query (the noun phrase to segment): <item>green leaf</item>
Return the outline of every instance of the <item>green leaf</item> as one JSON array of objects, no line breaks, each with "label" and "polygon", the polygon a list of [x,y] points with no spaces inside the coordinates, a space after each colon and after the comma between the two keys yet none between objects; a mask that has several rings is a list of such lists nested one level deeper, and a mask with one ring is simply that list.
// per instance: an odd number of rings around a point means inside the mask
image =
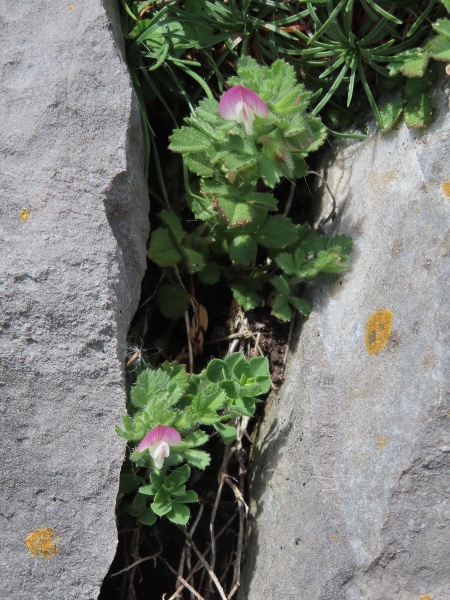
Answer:
[{"label": "green leaf", "polygon": [[158,289],[156,296],[159,308],[165,317],[172,319],[176,319],[182,316],[188,308],[190,296],[187,292],[175,284],[161,284]]},{"label": "green leaf", "polygon": [[190,511],[188,507],[183,504],[174,504],[168,512],[164,513],[170,521],[176,524],[184,526],[188,521],[190,517]]},{"label": "green leaf", "polygon": [[431,105],[426,92],[423,92],[409,99],[408,100],[404,109],[405,121],[408,127],[415,128],[423,128],[432,122],[433,118]]},{"label": "green leaf", "polygon": [[447,62],[450,62],[450,46],[448,38],[445,36],[439,35],[431,42],[430,46],[430,50],[432,57],[436,60]]},{"label": "green leaf", "polygon": [[402,74],[408,77],[422,77],[424,74],[429,61],[430,56],[430,52],[428,49],[422,52],[419,52],[417,57],[406,61],[402,66],[400,70]]},{"label": "green leaf", "polygon": [[184,155],[184,161],[186,166],[195,174],[201,177],[212,177],[215,172],[214,168],[210,160],[206,154],[201,152],[193,152]]},{"label": "green leaf", "polygon": [[252,221],[255,215],[255,211],[253,207],[244,202],[237,202],[228,197],[215,198],[215,206],[219,211],[222,216],[227,222],[229,226],[243,225]]},{"label": "green leaf", "polygon": [[239,397],[233,405],[232,409],[241,414],[247,416],[253,416],[255,409],[255,400],[251,397]]},{"label": "green leaf", "polygon": [[274,301],[271,314],[276,317],[282,321],[286,322],[291,320],[292,316],[292,311],[289,305],[288,299],[284,296],[278,293]]},{"label": "green leaf", "polygon": [[232,372],[236,364],[240,362],[243,358],[245,358],[242,352],[234,352],[227,356],[223,361],[227,367],[230,373]]},{"label": "green leaf", "polygon": [[221,423],[216,423],[214,426],[216,430],[219,434],[225,443],[230,443],[234,441],[237,437],[237,431],[235,427]]},{"label": "green leaf", "polygon": [[433,25],[433,29],[440,35],[450,40],[450,20],[446,18],[442,18],[444,19],[438,19]]},{"label": "green leaf", "polygon": [[431,71],[427,71],[423,77],[419,78],[411,78],[406,81],[404,91],[405,96],[406,100],[411,99],[428,90],[432,82],[433,78],[433,74]]},{"label": "green leaf", "polygon": [[269,364],[267,358],[263,357],[254,357],[249,360],[249,365],[250,365],[252,374],[261,388],[261,393],[263,394],[267,393],[270,389],[271,385],[271,380],[269,372]]},{"label": "green leaf", "polygon": [[174,496],[174,504],[195,503],[196,503],[200,500],[198,500],[198,495],[195,491],[191,490],[187,490],[182,494]]},{"label": "green leaf", "polygon": [[185,464],[178,468],[168,475],[165,478],[163,485],[166,490],[174,489],[179,487],[183,485],[187,480],[190,476],[191,470],[189,465]]},{"label": "green leaf", "polygon": [[157,472],[151,470],[150,475],[150,481],[155,491],[155,493],[162,487],[166,476],[164,472],[155,473]]},{"label": "green leaf", "polygon": [[138,493],[137,493],[133,500],[132,504],[127,507],[127,512],[132,516],[137,516],[142,513],[146,506],[147,501],[147,497]]},{"label": "green leaf", "polygon": [[184,452],[185,459],[193,466],[202,470],[203,470],[211,463],[211,458],[209,454],[205,451],[189,449]]},{"label": "green leaf", "polygon": [[308,317],[312,309],[311,303],[306,300],[299,298],[295,297],[291,297],[289,301],[292,306],[305,317]]},{"label": "green leaf", "polygon": [[172,234],[177,243],[181,243],[183,236],[183,230],[180,218],[173,212],[166,209],[163,209],[158,215],[159,219],[167,226],[169,230]]},{"label": "green leaf", "polygon": [[208,285],[212,285],[216,283],[220,280],[221,270],[218,264],[214,262],[208,262],[203,269],[199,274],[199,278],[201,282]]},{"label": "green leaf", "polygon": [[242,282],[232,283],[230,287],[236,300],[246,311],[251,310],[261,305],[262,300],[261,295],[261,283],[250,280],[246,283]]},{"label": "green leaf", "polygon": [[120,478],[119,493],[126,494],[131,492],[137,489],[141,484],[143,480],[142,477],[139,477],[133,473],[121,473]]},{"label": "green leaf", "polygon": [[277,265],[288,275],[293,275],[297,273],[303,264],[306,258],[304,250],[301,248],[297,248],[294,253],[281,253],[277,255],[274,259]]},{"label": "green leaf", "polygon": [[398,53],[392,56],[390,61],[387,66],[390,76],[394,76],[401,72],[405,64],[418,58],[421,49],[410,49],[403,52]]},{"label": "green leaf", "polygon": [[257,243],[251,235],[239,235],[234,237],[229,246],[229,254],[231,259],[238,264],[248,266],[255,260],[257,251]]},{"label": "green leaf", "polygon": [[157,517],[151,508],[148,508],[142,513],[137,517],[137,521],[142,524],[150,526],[154,524],[156,522],[157,518]]},{"label": "green leaf", "polygon": [[297,85],[283,96],[280,100],[278,100],[273,104],[272,108],[275,113],[281,116],[291,115],[292,114],[297,114],[306,107],[308,99],[311,94],[305,91],[304,87],[300,85]]},{"label": "green leaf", "polygon": [[331,249],[328,251],[320,251],[317,256],[315,263],[315,267],[319,273],[340,273],[346,269],[347,265],[342,263],[342,259],[338,252],[332,251]]},{"label": "green leaf", "polygon": [[236,361],[233,367],[232,372],[233,376],[239,381],[242,386],[252,374],[251,366],[245,358],[243,354],[241,354],[239,360]]},{"label": "green leaf", "polygon": [[268,218],[259,229],[256,234],[257,240],[264,248],[273,248],[282,249],[297,241],[298,235],[296,227],[289,218],[280,214]]},{"label": "green leaf", "polygon": [[193,249],[189,248],[183,248],[183,251],[186,257],[188,263],[188,267],[189,273],[193,274],[197,272],[202,271],[206,265],[206,261],[201,253]]},{"label": "green leaf", "polygon": [[161,517],[169,513],[172,509],[172,504],[170,501],[169,496],[166,490],[161,489],[156,493],[155,499],[151,505],[151,508],[156,515]]},{"label": "green leaf", "polygon": [[192,127],[183,126],[179,129],[176,129],[170,138],[170,144],[169,148],[174,152],[185,153],[204,153],[213,140],[211,137]]},{"label": "green leaf", "polygon": [[190,407],[186,408],[194,414],[198,423],[205,425],[213,425],[218,419],[217,411],[224,407],[226,400],[226,395],[222,389],[214,386],[208,386],[207,390],[201,390],[194,398]]},{"label": "green leaf", "polygon": [[225,362],[219,359],[213,359],[208,365],[205,371],[206,377],[212,382],[218,382],[225,379],[229,379],[230,374],[226,366]]},{"label": "green leaf", "polygon": [[132,421],[130,416],[128,415],[122,415],[123,428],[119,427],[121,426],[116,425],[115,430],[116,428],[116,432],[119,436],[129,440],[133,439],[132,425]]},{"label": "green leaf", "polygon": [[280,179],[280,175],[278,170],[276,166],[273,161],[269,158],[261,155],[258,161],[258,166],[260,174],[264,182],[268,187],[273,188],[279,183]]},{"label": "green leaf", "polygon": [[214,126],[224,123],[220,115],[218,107],[218,103],[216,100],[208,99],[203,99],[199,104],[196,110],[197,116],[204,121],[205,121]]},{"label": "green leaf", "polygon": [[177,248],[171,235],[166,228],[157,228],[152,234],[148,254],[150,259],[159,266],[164,267],[173,267],[183,260],[180,252]]},{"label": "green leaf", "polygon": [[273,195],[269,193],[254,192],[252,193],[245,193],[245,201],[249,204],[260,207],[268,211],[275,211],[277,208],[278,201]]},{"label": "green leaf", "polygon": [[206,443],[210,439],[207,433],[201,430],[197,430],[191,433],[190,433],[188,437],[181,441],[177,447],[178,448],[188,449],[200,446]]},{"label": "green leaf", "polygon": [[275,276],[270,279],[270,282],[273,286],[279,293],[287,298],[291,295],[291,289],[287,280],[283,275],[278,275],[280,276]]},{"label": "green leaf", "polygon": [[329,246],[334,248],[334,247],[338,246],[341,252],[345,254],[350,254],[352,250],[353,244],[352,239],[349,235],[341,234],[332,238],[329,242]]},{"label": "green leaf", "polygon": [[145,495],[154,496],[157,492],[159,489],[159,487],[155,489],[155,487],[151,484],[147,484],[149,485],[141,486],[139,489],[139,493]]},{"label": "green leaf", "polygon": [[225,380],[220,382],[220,386],[225,392],[228,398],[232,400],[236,399],[239,395],[240,385],[236,382],[233,380]]},{"label": "green leaf", "polygon": [[[157,413],[160,408],[174,405],[182,395],[187,386],[188,376],[183,365],[174,362],[169,364],[168,362],[162,364],[158,370],[147,369],[140,374],[135,384],[130,391],[130,395],[133,405],[138,408],[151,408]],[[156,423],[156,425],[165,423]]]}]

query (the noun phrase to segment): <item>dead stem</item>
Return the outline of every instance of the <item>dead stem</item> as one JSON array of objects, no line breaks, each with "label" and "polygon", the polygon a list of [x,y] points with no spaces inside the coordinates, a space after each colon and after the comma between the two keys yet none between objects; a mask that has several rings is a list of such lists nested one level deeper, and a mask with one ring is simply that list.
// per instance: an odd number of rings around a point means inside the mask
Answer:
[{"label": "dead stem", "polygon": [[190,327],[189,312],[187,309],[184,314],[187,334],[188,347],[189,355],[189,373],[191,374],[193,373],[194,361],[193,353],[192,344],[190,336]]},{"label": "dead stem", "polygon": [[[236,517],[236,513],[234,513],[221,529],[215,537],[215,541],[217,542],[230,526]],[[191,572],[188,575],[185,580],[188,581],[199,569],[202,563],[198,560]],[[179,594],[182,590],[184,586],[180,586],[168,600],[174,600]],[[211,549],[211,544],[208,544],[205,551],[204,550],[203,556],[206,557]]]},{"label": "dead stem", "polygon": [[327,182],[323,176],[319,173],[315,171],[308,171],[306,175],[315,175],[321,179],[330,195],[332,199],[333,203],[333,207],[329,215],[325,219],[320,221],[319,227],[323,227],[329,220],[333,220],[336,216],[337,205],[335,197],[332,192]]},{"label": "dead stem", "polygon": [[290,183],[291,184],[288,197],[285,208],[283,214],[286,216],[289,212],[292,205],[293,199],[295,193],[296,185],[295,181]]},{"label": "dead stem", "polygon": [[[191,536],[193,536],[202,516],[204,508],[204,504],[201,504],[196,518],[189,532]],[[186,553],[186,567],[190,573],[192,569],[191,560],[191,547],[188,541],[186,539],[185,543]]]},{"label": "dead stem", "polygon": [[[230,479],[226,479],[226,482],[234,491],[239,508],[239,528],[238,541],[236,555],[234,562],[233,585],[232,590],[228,596],[228,600],[235,594],[240,584],[240,571],[242,558],[243,544],[244,540],[245,522],[248,512],[248,507],[240,491],[235,484],[230,481]],[[244,512],[244,507],[245,509],[245,515]]]},{"label": "dead stem", "polygon": [[187,581],[180,576],[177,572],[168,562],[168,561],[161,556],[157,557],[163,562],[176,577],[180,580],[184,587],[190,591],[193,596],[199,600],[205,600],[205,598],[198,593]]},{"label": "dead stem", "polygon": [[118,571],[110,575],[110,578],[112,578],[130,570],[130,569],[134,568],[138,565],[149,560],[156,559],[161,554],[161,550],[154,554],[143,558],[141,558],[125,568]]},{"label": "dead stem", "polygon": [[[137,600],[137,596],[134,587],[134,580],[137,566],[133,564],[128,575],[128,586],[126,586],[122,589],[123,594],[125,591],[125,587],[127,588],[127,594],[126,596],[127,600]],[[139,560],[139,544],[140,532],[141,526],[139,525],[133,533],[131,545],[131,550],[130,555],[134,558]]]},{"label": "dead stem", "polygon": [[214,583],[217,589],[222,600],[228,600],[221,585],[217,577],[204,557],[185,528],[179,526],[178,528],[183,534],[189,542],[192,548],[197,555],[204,567],[208,572],[210,577]]}]

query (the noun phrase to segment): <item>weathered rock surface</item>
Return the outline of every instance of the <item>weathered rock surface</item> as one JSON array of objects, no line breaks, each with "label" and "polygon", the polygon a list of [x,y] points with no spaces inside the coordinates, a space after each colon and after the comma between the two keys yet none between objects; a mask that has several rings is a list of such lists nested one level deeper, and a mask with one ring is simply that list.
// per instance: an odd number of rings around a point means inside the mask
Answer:
[{"label": "weathered rock surface", "polygon": [[[277,397],[273,396],[257,443],[252,480],[250,513],[253,517],[241,598],[248,600],[339,600],[444,600],[449,597],[450,583],[448,560],[450,553],[449,502],[450,410],[448,393],[449,375],[449,236],[450,195],[450,172],[450,118],[446,85],[435,90],[432,101],[439,107],[436,121],[423,133],[402,128],[385,136],[374,130],[366,141],[342,144],[323,171],[338,200],[341,216],[333,231],[350,234],[355,239],[351,270],[334,285],[316,288],[313,293],[314,310],[304,326],[286,372],[286,382]],[[392,332],[384,348],[372,355],[366,347],[366,322],[378,309],[392,311]]]},{"label": "weathered rock surface", "polygon": [[[116,549],[115,500],[126,443],[115,435],[114,427],[125,409],[123,365],[128,327],[139,300],[141,279],[146,266],[145,244],[148,233],[148,199],[143,167],[142,137],[139,110],[120,47],[117,7],[114,0],[77,0],[73,5],[39,0],[22,3],[7,0],[0,4],[0,236],[1,240],[0,281],[1,322],[0,333],[0,431],[2,450],[0,473],[0,599],[95,599]],[[49,558],[32,557],[24,540],[38,529],[54,529],[59,539],[59,553],[52,557],[51,541],[39,549]]]}]

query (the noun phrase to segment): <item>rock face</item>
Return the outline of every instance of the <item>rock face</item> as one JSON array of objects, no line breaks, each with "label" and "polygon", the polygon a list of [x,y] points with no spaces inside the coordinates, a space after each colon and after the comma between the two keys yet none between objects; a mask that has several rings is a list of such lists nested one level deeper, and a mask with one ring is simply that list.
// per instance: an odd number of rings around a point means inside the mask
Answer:
[{"label": "rock face", "polygon": [[333,230],[353,236],[352,269],[335,284],[313,290],[314,311],[305,323],[286,372],[286,381],[278,396],[272,397],[255,450],[250,512],[253,516],[240,599],[249,600],[339,600],[443,600],[449,597],[450,514],[449,497],[450,428],[449,383],[449,313],[450,120],[446,85],[435,90],[432,100],[438,108],[436,121],[423,133],[402,127],[386,136],[374,130],[366,141],[346,143],[325,163],[324,174],[338,200],[341,215]]},{"label": "rock face", "polygon": [[120,47],[116,2],[95,0],[60,3],[36,0],[22,4],[8,0],[0,5],[1,52],[0,57],[0,236],[1,240],[0,279],[1,324],[0,329],[0,428],[2,449],[0,475],[0,596],[1,600],[39,599],[95,599],[114,555],[117,541],[115,506],[119,475],[126,443],[115,435],[114,428],[125,408],[123,369],[129,323],[139,300],[141,279],[146,268],[145,247],[148,231],[148,199],[144,170],[139,109]]}]

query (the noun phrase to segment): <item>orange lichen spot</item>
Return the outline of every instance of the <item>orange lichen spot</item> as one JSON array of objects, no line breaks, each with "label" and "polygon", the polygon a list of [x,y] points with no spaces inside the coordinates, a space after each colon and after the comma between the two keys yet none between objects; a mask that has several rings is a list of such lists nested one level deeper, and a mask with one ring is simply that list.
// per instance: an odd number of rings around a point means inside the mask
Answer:
[{"label": "orange lichen spot", "polygon": [[46,559],[51,559],[59,553],[59,548],[58,546],[60,539],[54,530],[50,528],[41,528],[43,529],[38,529],[28,535],[25,541],[28,547],[30,555],[34,557],[40,556]]},{"label": "orange lichen spot", "polygon": [[450,181],[447,181],[442,184],[442,188],[444,192],[447,196],[450,196]]},{"label": "orange lichen spot", "polygon": [[392,325],[392,312],[388,310],[382,310],[380,309],[371,315],[366,323],[366,331],[365,344],[370,355],[373,355],[383,349],[391,333]]},{"label": "orange lichen spot", "polygon": [[430,594],[423,594],[425,595],[421,595],[419,600],[432,600],[432,595]]},{"label": "orange lichen spot", "polygon": [[385,446],[387,442],[387,438],[382,436],[378,436],[377,446],[381,449]]},{"label": "orange lichen spot", "polygon": [[69,10],[69,11],[73,10],[74,6],[73,8],[73,5],[69,5],[68,7],[67,5],[67,10]]},{"label": "orange lichen spot", "polygon": [[29,213],[28,209],[25,208],[21,210],[18,212],[22,222],[23,222],[27,221],[29,217]]}]

